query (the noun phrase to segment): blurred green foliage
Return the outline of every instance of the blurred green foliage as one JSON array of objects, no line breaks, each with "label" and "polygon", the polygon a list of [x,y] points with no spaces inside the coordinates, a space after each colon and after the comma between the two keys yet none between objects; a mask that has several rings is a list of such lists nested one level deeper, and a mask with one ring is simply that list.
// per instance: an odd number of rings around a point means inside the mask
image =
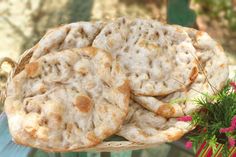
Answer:
[{"label": "blurred green foliage", "polygon": [[228,21],[228,25],[230,29],[236,30],[236,10],[234,10],[233,1],[229,0],[194,0],[194,2],[200,4],[201,8],[202,9],[197,12],[200,14],[205,14],[213,18],[217,18],[222,16]]},{"label": "blurred green foliage", "polygon": [[184,26],[193,27],[195,23],[196,17],[196,15],[194,11],[189,8],[189,0],[168,0],[167,9],[167,22],[170,24],[176,24]]}]

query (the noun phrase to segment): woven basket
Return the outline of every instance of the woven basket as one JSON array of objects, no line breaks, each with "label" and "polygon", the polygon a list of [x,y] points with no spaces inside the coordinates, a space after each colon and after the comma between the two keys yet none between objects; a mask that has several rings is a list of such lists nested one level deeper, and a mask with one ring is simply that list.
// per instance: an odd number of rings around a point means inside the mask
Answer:
[{"label": "woven basket", "polygon": [[[111,139],[111,140],[105,141],[93,147],[87,148],[81,148],[77,150],[73,150],[74,152],[87,151],[107,152],[116,151],[132,150],[143,149],[147,148],[154,147],[161,144],[141,144],[133,142],[128,141],[124,139],[125,140],[120,140],[116,141]],[[17,63],[11,59],[7,57],[4,58],[0,60],[0,70],[2,70],[2,67],[3,63],[8,63],[12,68],[11,72],[8,75],[8,79],[6,85],[7,87],[8,82],[17,74],[22,71],[31,58],[33,53],[32,48],[23,53],[20,57],[20,58]],[[1,94],[0,99],[3,104],[7,94],[6,92],[6,89],[1,90]]]}]

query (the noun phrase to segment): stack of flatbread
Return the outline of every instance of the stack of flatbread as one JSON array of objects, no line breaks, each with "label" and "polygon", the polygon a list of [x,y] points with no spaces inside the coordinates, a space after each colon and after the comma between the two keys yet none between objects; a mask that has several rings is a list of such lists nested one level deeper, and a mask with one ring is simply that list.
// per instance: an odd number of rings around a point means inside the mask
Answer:
[{"label": "stack of flatbread", "polygon": [[203,93],[215,94],[223,87],[228,77],[228,69],[226,57],[221,46],[210,37],[207,33],[184,27],[163,24],[155,20],[120,18],[113,21],[101,22],[81,22],[69,24],[48,31],[44,37],[32,48],[24,53],[19,63],[24,62],[24,66],[16,67],[8,81],[7,90],[7,96],[5,102],[5,112],[7,113],[10,131],[15,142],[20,144],[39,148],[50,151],[71,151],[86,148],[90,148],[102,142],[112,135],[119,135],[132,142],[146,144],[155,144],[175,141],[194,128],[189,122],[179,121],[177,117],[183,117],[199,110],[199,106],[195,104],[193,100],[201,97]]}]

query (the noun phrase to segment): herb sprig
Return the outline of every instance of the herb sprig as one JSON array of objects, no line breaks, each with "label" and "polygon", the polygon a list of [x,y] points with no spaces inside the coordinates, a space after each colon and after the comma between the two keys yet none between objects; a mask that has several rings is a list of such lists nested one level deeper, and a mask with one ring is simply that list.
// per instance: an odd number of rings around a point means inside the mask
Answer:
[{"label": "herb sprig", "polygon": [[224,145],[222,152],[223,156],[228,156],[229,152],[229,147],[235,146],[236,132],[236,83],[229,80],[226,85],[217,95],[211,96],[206,94],[200,98],[195,100],[196,104],[200,105],[201,109],[199,112],[193,113],[191,119],[192,125],[196,126],[196,129],[190,133],[188,137],[189,141],[186,143],[186,147],[193,146],[195,152],[199,145],[205,142],[212,148],[213,154],[216,152],[216,147],[218,143]]}]

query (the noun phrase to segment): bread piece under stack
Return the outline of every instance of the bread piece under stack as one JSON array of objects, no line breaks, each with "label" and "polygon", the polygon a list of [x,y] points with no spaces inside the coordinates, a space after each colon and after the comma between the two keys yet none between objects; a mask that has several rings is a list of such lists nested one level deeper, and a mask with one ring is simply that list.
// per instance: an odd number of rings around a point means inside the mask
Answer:
[{"label": "bread piece under stack", "polygon": [[133,101],[130,101],[130,110],[125,122],[124,123],[120,130],[117,134],[121,136],[122,136],[130,141],[146,144],[159,144],[167,142],[171,142],[175,141],[179,139],[186,133],[193,129],[194,127],[190,125],[191,123],[192,122],[187,122],[179,121],[175,118],[165,118],[154,113],[150,111],[149,111]]}]

